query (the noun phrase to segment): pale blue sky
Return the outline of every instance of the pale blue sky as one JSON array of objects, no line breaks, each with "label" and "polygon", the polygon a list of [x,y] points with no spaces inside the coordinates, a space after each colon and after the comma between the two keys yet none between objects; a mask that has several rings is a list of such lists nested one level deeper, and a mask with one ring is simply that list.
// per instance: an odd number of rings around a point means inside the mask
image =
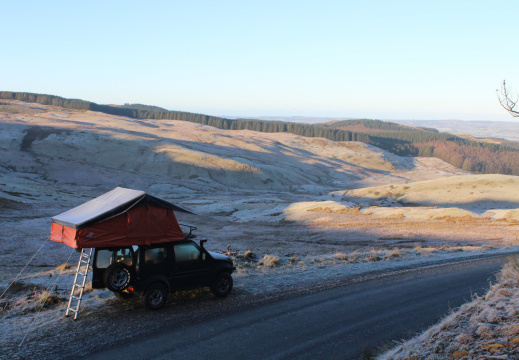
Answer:
[{"label": "pale blue sky", "polygon": [[519,90],[518,1],[346,1],[54,1],[1,1],[1,34],[0,90],[38,92],[113,104],[138,102],[172,109],[219,115],[254,116],[307,116],[360,117],[382,119],[419,119],[514,120],[499,105],[494,91],[504,78]]}]

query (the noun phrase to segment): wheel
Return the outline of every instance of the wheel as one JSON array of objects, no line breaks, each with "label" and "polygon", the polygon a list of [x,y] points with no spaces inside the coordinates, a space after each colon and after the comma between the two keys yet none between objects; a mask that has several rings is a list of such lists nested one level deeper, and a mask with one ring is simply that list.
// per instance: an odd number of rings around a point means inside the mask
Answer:
[{"label": "wheel", "polygon": [[123,291],[115,291],[114,294],[117,298],[124,300],[126,300],[130,299],[134,297],[134,293],[133,292]]},{"label": "wheel", "polygon": [[223,273],[218,274],[211,285],[211,290],[216,296],[221,297],[227,296],[231,291],[233,286],[233,281],[232,277],[229,273],[225,272],[221,272]]},{"label": "wheel", "polygon": [[143,298],[143,303],[146,308],[150,310],[157,310],[164,306],[167,300],[168,290],[166,286],[162,283],[154,283],[148,287],[148,288],[145,292]]},{"label": "wheel", "polygon": [[126,264],[119,262],[112,264],[107,268],[103,274],[103,281],[106,288],[114,292],[120,292],[127,289],[131,282],[133,277],[130,268]]}]

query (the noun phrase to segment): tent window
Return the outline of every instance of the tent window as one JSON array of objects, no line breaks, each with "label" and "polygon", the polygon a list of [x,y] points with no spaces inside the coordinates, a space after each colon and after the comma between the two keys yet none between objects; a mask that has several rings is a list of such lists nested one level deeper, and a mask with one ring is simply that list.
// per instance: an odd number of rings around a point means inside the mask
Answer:
[{"label": "tent window", "polygon": [[193,244],[178,244],[180,245],[175,245],[174,250],[175,248],[175,261],[178,262],[191,261],[195,261],[200,259],[200,250]]},{"label": "tent window", "polygon": [[145,253],[145,264],[159,264],[165,261],[167,253],[166,248],[160,247],[162,248],[157,248],[147,249]]}]

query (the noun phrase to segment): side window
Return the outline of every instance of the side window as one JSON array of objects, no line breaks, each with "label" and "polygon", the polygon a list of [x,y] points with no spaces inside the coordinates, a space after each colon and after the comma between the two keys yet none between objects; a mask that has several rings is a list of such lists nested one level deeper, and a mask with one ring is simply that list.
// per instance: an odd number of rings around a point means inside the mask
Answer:
[{"label": "side window", "polygon": [[96,264],[96,267],[101,269],[106,268],[111,264],[112,252],[111,250],[97,250]]},{"label": "side window", "polygon": [[128,248],[124,248],[117,250],[114,255],[115,255],[115,260],[118,262],[122,262],[128,266],[132,266],[133,262],[131,250]]},{"label": "side window", "polygon": [[193,244],[178,244],[180,245],[175,245],[174,250],[175,248],[175,261],[177,262],[192,261],[199,260],[200,258],[200,250]]},{"label": "side window", "polygon": [[166,248],[160,247],[162,248],[156,248],[148,249],[145,251],[144,260],[146,265],[153,264],[159,264],[165,261],[167,254]]}]

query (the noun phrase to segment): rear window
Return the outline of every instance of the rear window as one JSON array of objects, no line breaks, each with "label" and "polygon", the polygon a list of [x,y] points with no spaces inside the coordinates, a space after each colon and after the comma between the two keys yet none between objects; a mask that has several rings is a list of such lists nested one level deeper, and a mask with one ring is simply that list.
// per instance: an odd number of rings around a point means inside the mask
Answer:
[{"label": "rear window", "polygon": [[131,250],[128,248],[123,248],[116,250],[97,250],[96,264],[94,265],[98,268],[107,268],[113,262],[122,262],[129,266],[133,266],[133,259]]},{"label": "rear window", "polygon": [[97,252],[96,263],[96,267],[99,268],[107,268],[111,263],[112,255],[112,251],[110,250],[98,250]]}]

